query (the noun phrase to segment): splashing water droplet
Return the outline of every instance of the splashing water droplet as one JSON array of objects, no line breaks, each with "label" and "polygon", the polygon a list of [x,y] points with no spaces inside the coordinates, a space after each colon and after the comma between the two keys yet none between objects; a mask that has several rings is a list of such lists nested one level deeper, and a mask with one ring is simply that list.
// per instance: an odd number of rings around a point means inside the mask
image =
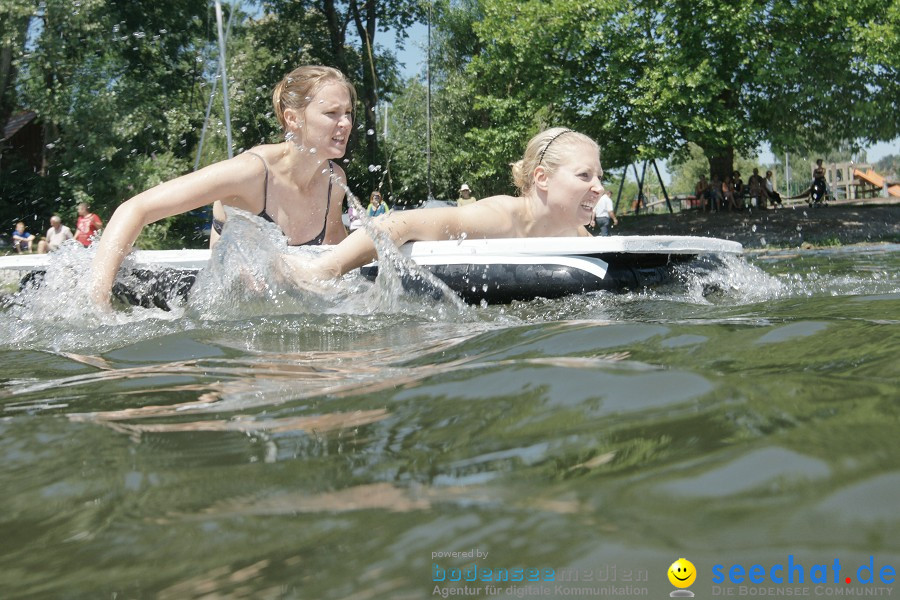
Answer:
[{"label": "splashing water droplet", "polygon": [[757,229],[757,227],[754,223],[751,228],[751,231],[755,233]]},{"label": "splashing water droplet", "polygon": [[368,129],[367,131],[367,135],[371,135],[370,136],[375,134],[375,131],[372,129]]}]

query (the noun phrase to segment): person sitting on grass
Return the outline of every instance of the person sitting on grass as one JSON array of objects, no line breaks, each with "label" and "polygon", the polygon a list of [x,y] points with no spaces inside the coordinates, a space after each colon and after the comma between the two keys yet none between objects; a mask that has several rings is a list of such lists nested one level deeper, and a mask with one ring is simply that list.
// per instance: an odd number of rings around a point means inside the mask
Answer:
[{"label": "person sitting on grass", "polygon": [[33,252],[33,248],[34,236],[26,230],[25,222],[19,221],[16,225],[14,232],[12,234],[13,247],[17,253]]},{"label": "person sitting on grass", "polygon": [[765,186],[766,194],[770,202],[773,207],[778,207],[782,206],[782,199],[779,193],[774,190],[773,173],[771,170],[767,170],[765,177]]},{"label": "person sitting on grass", "polygon": [[61,218],[57,215],[53,215],[50,220],[50,227],[47,232],[44,240],[41,240],[38,245],[38,253],[48,253],[59,249],[64,242],[74,238],[73,234],[69,228],[62,224]]},{"label": "person sitting on grass", "polygon": [[705,174],[700,176],[699,180],[695,186],[695,190],[694,195],[698,202],[701,210],[707,210],[707,204],[709,200],[709,184]]}]

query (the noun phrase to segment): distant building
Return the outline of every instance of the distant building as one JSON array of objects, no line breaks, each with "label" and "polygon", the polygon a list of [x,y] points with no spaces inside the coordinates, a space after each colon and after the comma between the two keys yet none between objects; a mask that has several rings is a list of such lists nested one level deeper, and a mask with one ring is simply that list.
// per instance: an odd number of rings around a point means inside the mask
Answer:
[{"label": "distant building", "polygon": [[37,114],[33,111],[24,111],[12,116],[3,127],[2,138],[0,142],[0,170],[3,170],[4,158],[13,155],[19,156],[34,172],[39,173],[42,169],[42,161],[43,131],[37,120]]}]

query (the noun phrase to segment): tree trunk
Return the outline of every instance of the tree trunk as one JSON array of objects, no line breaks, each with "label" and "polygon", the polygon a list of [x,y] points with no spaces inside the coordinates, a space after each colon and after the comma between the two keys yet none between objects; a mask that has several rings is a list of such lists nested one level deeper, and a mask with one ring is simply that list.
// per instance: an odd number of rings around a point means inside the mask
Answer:
[{"label": "tree trunk", "polygon": [[[363,79],[363,89],[361,95],[364,107],[364,127],[366,144],[366,159],[368,167],[378,164],[378,142],[376,132],[376,117],[375,110],[378,101],[377,92],[377,82],[374,64],[374,56],[373,47],[376,30],[377,14],[374,0],[366,0],[364,6],[364,14],[360,14],[359,7],[356,1],[351,2],[351,11],[357,31],[363,45]],[[369,168],[369,191],[376,189],[380,180],[380,171]]]},{"label": "tree trunk", "polygon": [[710,177],[718,177],[718,181],[724,181],[725,178],[732,175],[734,168],[734,146],[728,146],[723,148],[711,149],[708,155],[710,167]]},{"label": "tree trunk", "polygon": [[342,15],[339,14],[335,5],[334,0],[324,0],[322,8],[325,15],[328,28],[331,49],[331,53],[334,58],[335,66],[346,75],[348,75],[348,68],[344,46],[345,40],[346,22]]}]

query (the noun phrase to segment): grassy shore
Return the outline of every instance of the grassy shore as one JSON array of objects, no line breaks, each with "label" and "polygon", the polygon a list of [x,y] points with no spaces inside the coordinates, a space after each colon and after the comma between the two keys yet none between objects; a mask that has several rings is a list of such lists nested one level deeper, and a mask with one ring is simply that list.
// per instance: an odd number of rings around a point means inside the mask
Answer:
[{"label": "grassy shore", "polygon": [[672,214],[626,215],[619,218],[619,226],[612,230],[612,235],[692,235],[713,237],[737,241],[747,248],[764,248],[771,247],[788,248],[882,242],[900,242],[900,204],[869,204],[865,205],[833,204],[826,207],[813,209],[804,204],[778,209],[709,213],[690,211]]}]

